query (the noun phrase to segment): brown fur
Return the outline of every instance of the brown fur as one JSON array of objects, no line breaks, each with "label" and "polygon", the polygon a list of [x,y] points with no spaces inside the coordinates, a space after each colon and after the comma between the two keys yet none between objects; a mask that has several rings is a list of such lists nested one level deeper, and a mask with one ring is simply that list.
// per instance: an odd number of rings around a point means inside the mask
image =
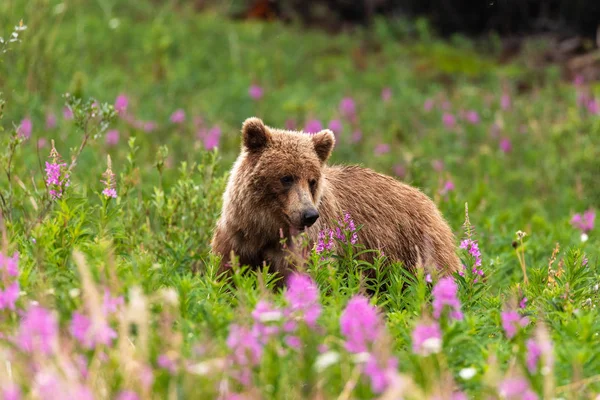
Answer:
[{"label": "brown fur", "polygon": [[[435,267],[444,275],[459,270],[460,263],[455,251],[454,237],[448,225],[433,202],[419,190],[389,177],[358,166],[326,166],[335,141],[332,131],[324,130],[314,135],[268,128],[257,118],[249,118],[244,122],[242,130],[242,150],[233,167],[224,196],[223,209],[213,237],[212,248],[215,253],[222,255],[221,271],[228,271],[232,252],[238,257],[240,264],[258,267],[265,263],[286,276],[294,267],[289,263],[288,252],[282,248],[280,233],[289,239],[302,229],[301,215],[307,210],[317,209],[320,216],[314,225],[306,229],[311,245],[315,243],[321,230],[335,227],[345,212],[349,212],[357,226],[362,225],[357,241],[368,249],[381,249],[390,259],[402,262],[408,268],[414,268],[420,260],[425,267]],[[286,175],[294,178],[290,186],[280,179]],[[373,253],[368,253],[365,258],[372,261]]]}]

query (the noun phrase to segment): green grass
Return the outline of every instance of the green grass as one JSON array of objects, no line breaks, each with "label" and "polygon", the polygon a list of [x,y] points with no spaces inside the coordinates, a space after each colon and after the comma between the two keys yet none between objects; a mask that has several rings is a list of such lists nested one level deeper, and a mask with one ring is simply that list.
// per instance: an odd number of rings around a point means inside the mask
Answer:
[{"label": "green grass", "polygon": [[[578,88],[560,79],[558,68],[529,69],[527,52],[510,64],[498,65],[492,44],[455,38],[448,42],[438,40],[419,24],[418,34],[408,36],[406,23],[377,23],[374,29],[333,36],[274,23],[232,22],[215,13],[199,14],[175,2],[159,7],[146,2],[74,2],[9,0],[0,4],[0,36],[7,37],[21,17],[28,28],[0,59],[0,89],[5,103],[0,134],[2,223],[5,228],[5,256],[18,251],[20,296],[15,310],[0,310],[0,389],[16,383],[28,398],[41,389],[40,373],[61,376],[61,389],[89,388],[96,398],[114,398],[119,391],[131,388],[142,398],[216,398],[223,388],[260,398],[374,398],[368,380],[360,375],[360,366],[344,348],[339,318],[351,297],[386,281],[388,288],[371,299],[383,312],[388,334],[377,345],[399,359],[398,370],[424,392],[411,391],[418,398],[465,390],[472,398],[498,397],[497,386],[506,373],[524,376],[540,397],[591,398],[600,390],[598,286],[600,241],[595,227],[583,243],[580,231],[569,223],[574,214],[600,207],[600,118],[577,105],[577,92],[599,92],[592,82]],[[464,238],[465,202],[482,253],[485,281],[473,284],[473,276],[457,277],[464,321],[442,320],[443,352],[426,358],[412,353],[411,331],[431,311],[430,285],[392,265],[388,276],[365,281],[355,259],[322,259],[312,251],[306,270],[318,285],[323,309],[316,332],[300,323],[301,351],[291,349],[281,337],[270,341],[245,387],[234,378],[237,366],[225,364],[230,353],[225,342],[232,324],[250,326],[257,301],[267,299],[280,308],[286,305],[284,294],[270,290],[273,277],[265,273],[235,275],[233,283],[216,279],[217,260],[209,246],[228,171],[239,150],[241,121],[256,114],[269,125],[283,128],[291,119],[299,129],[310,119],[343,121],[331,163],[359,163],[394,176],[422,189],[436,201],[460,240]],[[84,350],[69,330],[73,311],[96,316],[104,288],[125,297],[125,303],[109,320],[119,337],[110,345]],[[24,353],[11,340],[23,336],[23,313],[35,301],[54,312],[60,323],[59,348],[49,355]],[[71,184],[61,199],[50,200],[45,184],[44,162],[49,158],[51,140],[68,163],[87,134],[89,138],[71,173]],[[525,340],[541,332],[545,326],[554,344],[555,363],[549,375],[524,371]],[[509,341],[501,326],[501,312],[511,300],[529,299],[523,313],[531,323]],[[153,132],[144,132],[114,114],[109,105],[94,110],[87,98],[112,105],[121,92],[129,98],[128,112],[133,118],[158,124]],[[206,129],[217,126],[222,130],[218,151],[205,151],[193,119],[200,116]],[[117,178],[117,199],[108,199],[101,194],[108,155]],[[341,361],[319,372],[314,368],[321,344],[338,353]],[[341,117],[338,106],[343,97],[353,97],[357,110],[355,123]],[[30,140],[18,140],[14,130],[26,116],[34,123]],[[158,356],[167,354],[177,366],[173,374],[158,365]],[[548,276],[549,260],[557,243],[561,245],[552,268],[560,273],[553,281]],[[186,123],[173,125],[168,118],[177,108],[186,111]],[[264,97],[256,102],[247,93],[252,83],[264,87]],[[67,365],[79,366],[83,359],[89,374],[66,374]],[[65,92],[75,113],[75,120],[64,120]],[[459,116],[465,111],[476,110],[481,121],[472,124]],[[106,129],[119,130],[119,144],[106,144]],[[456,116],[456,126],[448,129],[441,120],[444,111]],[[510,110],[499,107],[503,92],[512,98]],[[45,128],[48,113],[57,115],[57,127]],[[513,248],[518,230],[527,232],[523,244]],[[145,368],[153,371],[154,383],[144,385]],[[475,376],[465,381],[459,372],[474,367]],[[376,155],[375,147],[388,143],[390,152]],[[380,98],[384,87],[393,93],[388,103]],[[503,138],[513,145],[509,152],[500,150]],[[75,263],[74,250],[82,253],[86,262]],[[440,194],[447,181],[454,183],[454,190]],[[526,268],[530,283],[525,284],[519,256]],[[357,129],[363,134],[358,144],[350,139]],[[4,272],[0,288],[6,288],[11,279]],[[435,102],[431,112],[423,108],[427,99]],[[473,261],[460,249],[465,264]],[[39,138],[47,143],[38,149]]]}]

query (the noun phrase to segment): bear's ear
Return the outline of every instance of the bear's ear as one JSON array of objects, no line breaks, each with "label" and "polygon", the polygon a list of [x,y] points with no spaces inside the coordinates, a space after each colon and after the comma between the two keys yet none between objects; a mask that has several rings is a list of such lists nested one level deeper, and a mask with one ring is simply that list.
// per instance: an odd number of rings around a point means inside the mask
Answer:
[{"label": "bear's ear", "polygon": [[271,140],[271,135],[267,127],[266,127],[261,119],[254,117],[252,117],[245,120],[242,127],[243,142],[243,146],[247,148],[251,152],[257,152],[267,147]]},{"label": "bear's ear", "polygon": [[322,163],[325,163],[329,157],[331,153],[335,143],[335,137],[332,131],[328,129],[325,129],[312,136],[312,140],[314,145],[315,150],[318,156]]}]

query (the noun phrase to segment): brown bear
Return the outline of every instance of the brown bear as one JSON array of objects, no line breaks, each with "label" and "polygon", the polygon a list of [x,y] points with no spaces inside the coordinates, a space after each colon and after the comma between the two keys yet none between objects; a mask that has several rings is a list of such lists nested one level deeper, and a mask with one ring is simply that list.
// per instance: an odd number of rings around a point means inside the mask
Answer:
[{"label": "brown bear", "polygon": [[[266,264],[285,277],[294,267],[290,262],[289,249],[282,246],[282,237],[289,239],[305,231],[312,246],[317,242],[321,231],[336,227],[339,220],[348,212],[356,225],[363,226],[358,232],[358,242],[368,249],[380,249],[391,261],[400,261],[407,269],[420,265],[436,268],[443,275],[458,271],[461,264],[456,254],[453,233],[432,200],[419,190],[392,178],[358,166],[330,166],[326,164],[334,146],[335,137],[329,129],[313,134],[269,128],[259,118],[249,118],[242,125],[242,151],[233,166],[223,198],[223,208],[211,243],[213,252],[222,256],[220,272],[229,271],[232,252],[238,259],[240,264],[258,267]],[[373,261],[374,251],[363,255],[366,260]]]}]

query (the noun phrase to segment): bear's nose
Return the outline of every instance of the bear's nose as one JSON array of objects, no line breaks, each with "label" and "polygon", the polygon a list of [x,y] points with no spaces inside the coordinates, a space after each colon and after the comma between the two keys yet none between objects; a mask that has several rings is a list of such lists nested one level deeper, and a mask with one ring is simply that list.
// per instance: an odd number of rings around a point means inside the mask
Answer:
[{"label": "bear's nose", "polygon": [[319,212],[315,209],[309,209],[311,210],[304,211],[302,215],[302,226],[305,227],[309,227],[313,225],[319,217]]}]

